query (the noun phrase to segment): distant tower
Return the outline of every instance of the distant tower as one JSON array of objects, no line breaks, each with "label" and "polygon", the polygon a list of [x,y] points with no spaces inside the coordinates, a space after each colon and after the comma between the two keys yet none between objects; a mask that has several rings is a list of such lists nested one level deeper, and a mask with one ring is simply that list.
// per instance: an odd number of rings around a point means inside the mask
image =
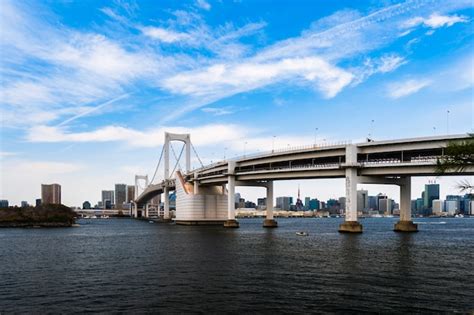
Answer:
[{"label": "distant tower", "polygon": [[296,207],[296,210],[304,210],[304,205],[300,197],[300,187],[298,184],[298,195],[295,207]]}]

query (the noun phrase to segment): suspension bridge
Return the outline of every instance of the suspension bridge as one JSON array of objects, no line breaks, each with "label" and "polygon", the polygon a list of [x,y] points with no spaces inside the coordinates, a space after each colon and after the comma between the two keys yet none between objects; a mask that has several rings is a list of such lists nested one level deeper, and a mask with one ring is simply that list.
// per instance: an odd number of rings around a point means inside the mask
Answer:
[{"label": "suspension bridge", "polygon": [[[133,217],[150,217],[150,200],[163,197],[163,212],[160,216],[163,221],[170,221],[170,192],[174,191],[176,195],[176,224],[200,225],[209,224],[221,224],[225,227],[235,228],[240,226],[235,217],[235,186],[253,186],[266,188],[267,209],[263,227],[277,227],[277,223],[273,216],[273,182],[278,180],[334,178],[345,178],[346,203],[345,208],[345,222],[338,227],[340,232],[362,232],[362,226],[358,221],[357,196],[357,184],[379,184],[396,185],[400,187],[400,221],[395,225],[394,230],[408,232],[417,231],[417,226],[412,222],[411,207],[411,176],[436,176],[435,168],[437,160],[444,155],[445,147],[452,141],[468,140],[469,135],[455,135],[366,142],[354,144],[346,143],[304,146],[271,151],[217,162],[204,166],[193,145],[189,134],[175,134],[166,132],[163,148],[152,178],[148,182],[148,176],[137,175],[135,179],[136,193],[131,212]],[[474,166],[461,170],[450,170],[444,175],[474,175]],[[196,169],[191,170],[191,149],[202,166]],[[178,155],[172,145],[173,140],[184,143]],[[164,176],[162,180],[156,180],[162,161],[164,165]],[[173,168],[170,168],[170,151],[176,162]],[[140,181],[145,181],[145,185],[139,194],[138,190]],[[184,170],[180,163],[184,152],[185,164]]]}]

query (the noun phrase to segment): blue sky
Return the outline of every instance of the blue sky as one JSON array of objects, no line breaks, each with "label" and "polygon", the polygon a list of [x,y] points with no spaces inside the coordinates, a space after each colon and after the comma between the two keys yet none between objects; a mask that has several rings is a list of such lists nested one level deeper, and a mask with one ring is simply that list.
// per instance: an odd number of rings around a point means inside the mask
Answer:
[{"label": "blue sky", "polygon": [[[100,198],[100,189],[112,189],[114,183],[132,183],[134,174],[152,173],[161,149],[164,131],[190,132],[196,148],[205,163],[252,152],[270,150],[274,139],[276,148],[321,142],[362,141],[370,134],[374,139],[385,139],[459,133],[473,131],[473,1],[226,1],[16,1],[0,0],[1,161],[1,197],[18,204],[20,200],[32,201],[40,195],[40,183],[58,182],[63,185],[63,199],[66,204],[79,205],[86,199],[94,202]],[[303,194],[324,199],[343,195],[343,185],[338,181],[278,182],[275,194],[295,195],[297,184],[301,182]],[[443,186],[442,193],[455,192],[454,184],[459,178],[437,179]],[[368,187],[370,193],[385,191],[397,199],[397,188],[374,186]],[[417,178],[412,193],[418,195],[428,178]],[[264,191],[241,189],[244,197],[254,199]]]}]

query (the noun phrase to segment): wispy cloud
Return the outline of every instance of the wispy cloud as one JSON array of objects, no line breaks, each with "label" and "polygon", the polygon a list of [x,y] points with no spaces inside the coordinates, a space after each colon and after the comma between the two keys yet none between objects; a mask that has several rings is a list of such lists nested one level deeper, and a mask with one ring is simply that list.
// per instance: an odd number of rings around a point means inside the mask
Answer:
[{"label": "wispy cloud", "polygon": [[197,6],[202,9],[209,11],[211,9],[211,5],[205,0],[196,0],[196,6]]},{"label": "wispy cloud", "polygon": [[412,28],[417,26],[422,25],[426,27],[434,29],[444,27],[449,27],[457,23],[464,23],[468,21],[467,17],[458,15],[442,15],[437,13],[433,13],[433,14],[426,18],[421,17],[417,17],[411,18],[406,21],[402,24],[402,27],[407,28]]},{"label": "wispy cloud", "polygon": [[396,99],[408,96],[412,94],[416,93],[422,89],[425,88],[431,84],[431,81],[426,79],[412,79],[404,81],[389,84],[387,88],[389,97]]}]

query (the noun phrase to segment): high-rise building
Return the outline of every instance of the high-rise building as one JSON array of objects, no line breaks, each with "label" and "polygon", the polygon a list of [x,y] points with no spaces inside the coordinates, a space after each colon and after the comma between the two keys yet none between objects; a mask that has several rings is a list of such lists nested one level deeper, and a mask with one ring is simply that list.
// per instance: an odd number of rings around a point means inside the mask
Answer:
[{"label": "high-rise building", "polygon": [[290,210],[293,203],[293,197],[288,197],[284,196],[286,197],[277,197],[276,200],[276,208],[283,210]]},{"label": "high-rise building", "polygon": [[305,199],[304,206],[305,210],[309,210],[309,203],[311,199],[310,197],[305,197]]},{"label": "high-rise building", "polygon": [[131,185],[128,185],[127,188],[127,198],[126,202],[129,203],[135,199],[135,186]]},{"label": "high-rise building", "polygon": [[393,205],[393,200],[389,198],[379,199],[379,210],[381,213],[392,214],[392,210],[393,208],[392,203]]},{"label": "high-rise building", "polygon": [[444,210],[444,204],[442,200],[436,199],[434,199],[432,204],[433,208],[433,213],[436,214],[441,214]]},{"label": "high-rise building", "polygon": [[357,193],[357,210],[360,211],[367,211],[368,209],[368,191],[366,190],[358,190]]},{"label": "high-rise building", "polygon": [[424,196],[424,207],[427,209],[432,209],[432,204],[434,199],[440,199],[439,190],[439,184],[427,184],[425,185]]},{"label": "high-rise building", "polygon": [[346,204],[346,198],[344,197],[340,197],[339,200],[340,209],[345,210]]},{"label": "high-rise building", "polygon": [[0,200],[0,208],[6,208],[10,205],[9,204],[8,200]]},{"label": "high-rise building", "polygon": [[310,208],[310,210],[319,210],[321,208],[320,201],[317,199],[311,199],[309,204]]},{"label": "high-rise building", "polygon": [[111,206],[115,199],[114,196],[114,191],[112,190],[103,190],[102,193],[102,202],[103,206],[107,209],[107,200],[109,201],[108,205],[110,210]]},{"label": "high-rise building", "polygon": [[21,207],[23,208],[24,207],[28,207],[29,205],[27,201],[21,201]]},{"label": "high-rise building", "polygon": [[451,215],[453,215],[459,212],[459,201],[457,200],[446,200],[445,203],[445,208],[447,213]]},{"label": "high-rise building", "polygon": [[377,203],[377,197],[375,196],[368,196],[368,209],[373,211],[374,210],[378,210]]},{"label": "high-rise building", "polygon": [[35,202],[35,206],[38,207],[41,205],[42,201],[41,199],[36,199]]},{"label": "high-rise building", "polygon": [[126,202],[127,196],[127,185],[125,184],[115,184],[115,206],[117,209],[121,209],[123,208],[123,204]]},{"label": "high-rise building", "polygon": [[42,184],[41,186],[42,204],[61,204],[61,186],[58,184],[49,184],[51,185],[46,184]]},{"label": "high-rise building", "polygon": [[258,198],[257,201],[257,208],[262,210],[265,209],[266,209],[266,205],[267,201],[266,197],[262,198]]}]

